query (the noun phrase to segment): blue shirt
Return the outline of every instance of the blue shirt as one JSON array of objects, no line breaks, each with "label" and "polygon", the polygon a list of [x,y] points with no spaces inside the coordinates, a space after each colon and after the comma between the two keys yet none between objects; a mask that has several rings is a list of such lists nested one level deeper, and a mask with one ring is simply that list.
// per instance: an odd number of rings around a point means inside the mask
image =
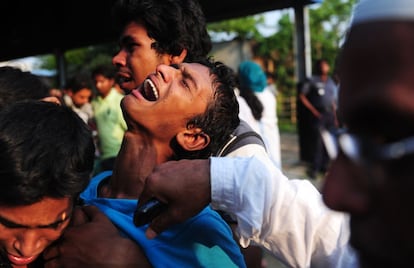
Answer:
[{"label": "blue shirt", "polygon": [[137,200],[131,199],[121,199],[103,198],[97,197],[98,189],[99,184],[106,178],[112,175],[112,171],[106,171],[99,174],[92,179],[87,189],[81,193],[81,197],[86,204],[96,206],[107,215],[110,220],[126,235],[138,243],[144,251],[148,259],[154,267],[178,267],[182,268],[189,267],[210,267],[215,268],[220,267],[246,267],[239,246],[233,238],[231,230],[218,214],[209,207],[205,208],[202,212],[181,224],[178,224],[160,234],[154,239],[150,240],[145,237],[145,231],[148,226],[136,227],[133,223],[133,217],[137,204]]}]

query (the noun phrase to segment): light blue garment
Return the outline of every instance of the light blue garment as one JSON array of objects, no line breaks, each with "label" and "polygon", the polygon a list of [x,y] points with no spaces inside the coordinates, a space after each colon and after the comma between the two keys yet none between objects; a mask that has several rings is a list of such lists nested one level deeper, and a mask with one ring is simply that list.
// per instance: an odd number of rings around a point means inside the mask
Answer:
[{"label": "light blue garment", "polygon": [[225,211],[237,221],[236,233],[242,246],[247,247],[251,242],[261,246],[270,252],[287,267],[314,267],[353,268],[359,268],[357,254],[349,243],[350,232],[349,225],[349,214],[333,211],[324,205],[320,191],[308,180],[287,178],[272,162],[264,150],[253,152],[251,157],[240,154],[231,157],[210,157],[211,206],[216,209]]},{"label": "light blue garment", "polygon": [[137,200],[123,199],[97,198],[97,192],[100,182],[112,175],[112,171],[106,171],[99,174],[92,179],[87,189],[81,194],[81,198],[84,200],[85,204],[96,206],[107,215],[110,219],[124,234],[137,242],[143,249],[148,259],[154,267],[178,267],[182,268],[189,267],[210,267],[214,268],[221,267],[246,267],[239,247],[233,238],[231,230],[218,214],[209,207],[205,208],[201,213],[181,224],[176,225],[160,234],[155,239],[149,240],[145,237],[145,231],[148,226],[136,227],[133,223],[133,217],[137,204]]}]

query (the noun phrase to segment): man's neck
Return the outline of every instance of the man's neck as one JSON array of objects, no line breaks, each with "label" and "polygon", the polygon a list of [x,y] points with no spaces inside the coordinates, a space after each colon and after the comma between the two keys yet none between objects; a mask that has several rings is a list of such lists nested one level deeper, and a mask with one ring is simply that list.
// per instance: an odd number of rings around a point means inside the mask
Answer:
[{"label": "man's neck", "polygon": [[320,77],[322,81],[326,82],[328,80],[329,76],[328,74],[322,74]]},{"label": "man's neck", "polygon": [[150,174],[157,163],[157,151],[152,140],[147,133],[135,132],[127,131],[124,136],[123,142],[120,150],[118,154],[112,176],[107,184],[103,186],[100,194],[102,197],[121,198],[131,198],[136,199],[141,192],[145,183],[145,178]]}]

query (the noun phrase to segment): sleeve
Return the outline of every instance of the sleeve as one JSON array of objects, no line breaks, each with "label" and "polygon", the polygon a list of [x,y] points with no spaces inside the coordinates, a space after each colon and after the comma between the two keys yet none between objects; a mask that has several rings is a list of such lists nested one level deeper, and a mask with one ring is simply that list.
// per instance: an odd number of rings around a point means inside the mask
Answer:
[{"label": "sleeve", "polygon": [[349,227],[347,214],[332,211],[324,205],[320,193],[308,180],[290,180],[266,158],[259,155],[254,157],[218,158],[211,158],[211,172],[212,204],[213,208],[228,212],[238,220],[238,226],[236,231],[241,245],[245,247],[252,241],[262,246],[271,252],[277,258],[289,267],[357,267],[357,259],[354,251],[349,244]]}]

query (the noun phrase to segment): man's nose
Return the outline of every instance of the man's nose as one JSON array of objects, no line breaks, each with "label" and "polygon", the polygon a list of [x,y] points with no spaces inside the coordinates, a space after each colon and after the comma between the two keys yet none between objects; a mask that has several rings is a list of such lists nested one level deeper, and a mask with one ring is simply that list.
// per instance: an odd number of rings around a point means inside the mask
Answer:
[{"label": "man's nose", "polygon": [[124,50],[120,50],[113,56],[112,60],[112,64],[115,66],[125,66],[126,64],[126,52]]},{"label": "man's nose", "polygon": [[179,74],[179,69],[176,68],[168,65],[167,65],[162,64],[157,66],[156,71],[157,75],[160,76],[163,81],[167,83],[171,81],[173,77]]},{"label": "man's nose", "polygon": [[40,231],[36,229],[26,229],[17,236],[17,238],[14,243],[14,247],[22,256],[29,257],[41,253],[47,245],[47,243],[46,239],[43,239]]},{"label": "man's nose", "polygon": [[325,176],[325,180],[322,189],[323,202],[330,208],[334,210],[357,214],[365,212],[368,208],[369,202],[369,194],[365,192],[358,182],[358,180],[364,179],[361,175],[357,167],[348,159],[344,155],[340,154],[337,159],[333,160]]}]

